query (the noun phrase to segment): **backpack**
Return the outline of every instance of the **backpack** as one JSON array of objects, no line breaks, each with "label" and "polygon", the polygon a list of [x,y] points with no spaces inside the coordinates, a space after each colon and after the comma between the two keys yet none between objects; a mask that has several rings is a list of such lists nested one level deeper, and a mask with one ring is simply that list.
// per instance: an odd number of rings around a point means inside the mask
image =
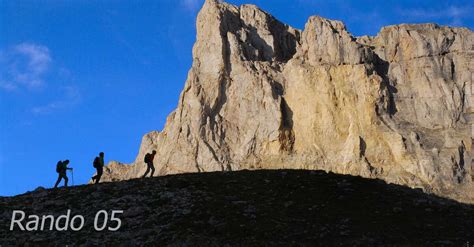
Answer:
[{"label": "backpack", "polygon": [[93,166],[94,168],[98,168],[100,166],[100,162],[99,157],[95,157],[94,161],[93,162]]},{"label": "backpack", "polygon": [[62,161],[58,161],[57,165],[56,166],[56,172],[59,173],[63,170],[63,165]]},{"label": "backpack", "polygon": [[147,163],[149,163],[150,158],[150,154],[147,153],[144,158],[144,162]]}]

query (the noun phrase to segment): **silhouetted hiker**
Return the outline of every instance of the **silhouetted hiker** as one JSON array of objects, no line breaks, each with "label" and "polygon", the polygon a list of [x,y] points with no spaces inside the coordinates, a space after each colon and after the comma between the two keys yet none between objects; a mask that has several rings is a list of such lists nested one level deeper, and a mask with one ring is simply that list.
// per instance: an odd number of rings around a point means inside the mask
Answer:
[{"label": "silhouetted hiker", "polygon": [[60,183],[61,179],[64,179],[64,184],[67,188],[68,178],[66,174],[67,170],[72,170],[72,168],[68,168],[67,165],[69,164],[69,160],[64,160],[66,161],[58,161],[56,168],[56,172],[58,173],[58,178],[55,184],[54,188],[57,188],[58,184]]},{"label": "silhouetted hiker", "polygon": [[101,177],[103,173],[104,161],[104,153],[102,152],[100,152],[98,157],[95,157],[93,164],[94,168],[96,168],[97,172],[97,174],[91,178],[93,179],[91,180],[95,180],[96,185],[98,183],[99,183]]},{"label": "silhouetted hiker", "polygon": [[144,161],[147,165],[147,169],[144,175],[143,174],[143,178],[146,177],[146,176],[151,169],[151,176],[149,177],[153,177],[155,170],[153,162],[156,152],[157,151],[153,150],[152,153],[147,153],[144,158]]}]

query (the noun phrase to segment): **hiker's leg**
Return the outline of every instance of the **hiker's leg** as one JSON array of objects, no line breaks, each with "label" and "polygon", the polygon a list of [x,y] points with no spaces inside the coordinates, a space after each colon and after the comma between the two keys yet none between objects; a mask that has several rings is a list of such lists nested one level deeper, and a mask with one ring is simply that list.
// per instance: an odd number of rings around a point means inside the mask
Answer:
[{"label": "hiker's leg", "polygon": [[144,175],[143,174],[143,178],[146,177],[150,170],[150,169],[148,166],[147,169]]},{"label": "hiker's leg", "polygon": [[63,177],[65,182],[64,183],[66,188],[68,185],[68,178],[65,174]]},{"label": "hiker's leg", "polygon": [[143,174],[143,178],[146,177],[146,176],[150,170],[150,166],[151,165],[147,164],[147,169],[144,175]]},{"label": "hiker's leg", "polygon": [[93,182],[95,179],[95,183],[99,182],[97,180],[99,176],[99,172],[100,168],[98,167],[96,167],[96,176],[95,174],[92,178]]},{"label": "hiker's leg", "polygon": [[153,163],[151,163],[151,177],[153,177],[155,170]]},{"label": "hiker's leg", "polygon": [[58,175],[58,178],[54,186],[54,188],[58,188],[57,187],[60,182],[62,178],[62,176],[60,175]]},{"label": "hiker's leg", "polygon": [[97,173],[96,182],[95,182],[96,184],[99,183],[100,180],[103,173],[103,169],[104,168],[100,167],[98,168],[97,169]]}]

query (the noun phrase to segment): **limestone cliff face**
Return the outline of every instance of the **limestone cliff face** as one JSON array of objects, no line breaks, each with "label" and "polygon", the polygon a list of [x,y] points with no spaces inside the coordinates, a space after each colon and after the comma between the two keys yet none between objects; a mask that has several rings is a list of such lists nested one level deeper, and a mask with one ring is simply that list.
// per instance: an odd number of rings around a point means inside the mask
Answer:
[{"label": "limestone cliff face", "polygon": [[280,22],[267,13],[252,5],[235,6],[213,0],[207,0],[197,18],[197,39],[193,49],[193,62],[176,110],[169,115],[165,128],[160,132],[152,132],[144,136],[136,161],[129,165],[112,162],[105,170],[104,181],[122,180],[138,177],[145,172],[144,154],[156,148],[155,166],[160,175],[177,173],[277,168],[318,169],[373,178],[381,178],[389,182],[421,188],[429,192],[467,202],[474,202],[474,172],[471,166],[471,145],[470,126],[467,117],[474,61],[474,33],[468,29],[444,27],[432,24],[385,26],[376,37],[352,37],[343,23],[315,16],[309,19],[304,30],[298,30]]}]

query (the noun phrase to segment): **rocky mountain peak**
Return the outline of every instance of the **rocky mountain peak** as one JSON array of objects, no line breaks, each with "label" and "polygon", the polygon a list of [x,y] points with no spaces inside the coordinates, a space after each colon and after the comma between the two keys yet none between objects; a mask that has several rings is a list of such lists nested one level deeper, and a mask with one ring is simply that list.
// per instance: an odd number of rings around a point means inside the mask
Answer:
[{"label": "rocky mountain peak", "polygon": [[372,61],[372,53],[370,49],[356,42],[356,39],[347,30],[343,22],[326,19],[318,16],[311,16],[305,26],[301,50],[302,54],[302,58],[312,64],[329,64],[333,65],[354,64],[359,64]]},{"label": "rocky mountain peak", "polygon": [[341,21],[335,21],[316,16],[310,17],[303,31],[290,27],[254,5],[237,6],[214,0],[207,0],[198,15],[196,23],[197,35],[193,50],[193,62],[176,109],[169,116],[162,132],[155,131],[145,135],[135,162],[128,165],[113,162],[105,172],[105,182],[140,177],[146,169],[143,158],[146,153],[156,148],[155,163],[160,175],[177,173],[279,168],[316,169],[383,179],[392,183],[421,188],[426,191],[465,202],[474,202],[473,168],[471,164],[471,139],[469,117],[474,50],[474,33],[468,29],[439,26],[435,24],[404,24],[382,28],[377,36],[354,37]]}]

